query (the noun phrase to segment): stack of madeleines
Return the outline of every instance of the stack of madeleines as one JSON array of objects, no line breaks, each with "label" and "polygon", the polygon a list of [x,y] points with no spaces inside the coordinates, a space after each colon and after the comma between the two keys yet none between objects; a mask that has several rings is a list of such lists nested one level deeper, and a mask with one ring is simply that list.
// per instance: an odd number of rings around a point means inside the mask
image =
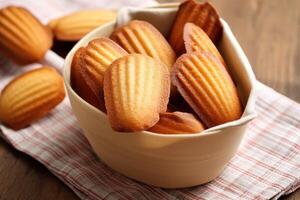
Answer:
[{"label": "stack of madeleines", "polygon": [[109,38],[105,37],[95,39],[91,41],[84,47],[79,48],[74,55],[71,68],[71,80],[72,88],[87,102],[106,113],[113,129],[122,132],[135,132],[145,130],[157,133],[175,134],[190,133],[198,133],[207,128],[239,119],[242,113],[242,108],[235,85],[228,72],[230,67],[226,65],[225,61],[216,46],[221,39],[223,30],[218,14],[210,3],[198,3],[193,0],[187,0],[181,4],[178,11],[167,39],[151,24],[145,21],[135,20],[129,22],[125,25],[114,30]]},{"label": "stack of madeleines", "polygon": [[[187,133],[198,133],[207,128],[241,118],[242,109],[235,85],[228,73],[229,69],[216,46],[221,39],[223,30],[218,14],[210,3],[198,3],[193,0],[187,0],[181,4],[178,11],[169,34],[166,39],[153,25],[145,21],[134,20],[125,25],[114,30],[109,38],[100,38],[90,41],[87,46],[79,48],[73,58],[71,69],[71,84],[76,93],[93,106],[106,113],[113,129],[117,131],[132,132],[146,130],[158,133],[174,134]],[[52,46],[52,36],[51,29],[56,38],[64,40],[77,40],[94,27],[116,18],[115,11],[95,11],[75,13],[52,21],[46,27],[42,24],[24,8],[11,6],[0,10],[0,23],[4,28],[0,28],[0,36],[5,39],[0,40],[0,51],[19,64],[27,64],[41,60],[45,53]],[[23,128],[44,116],[63,100],[65,96],[62,77],[53,69],[49,67],[42,67],[23,74],[14,79],[2,90],[0,98],[0,121],[9,127],[15,129]],[[39,35],[38,39],[34,38],[35,33]],[[24,22],[18,20],[21,16]]]}]

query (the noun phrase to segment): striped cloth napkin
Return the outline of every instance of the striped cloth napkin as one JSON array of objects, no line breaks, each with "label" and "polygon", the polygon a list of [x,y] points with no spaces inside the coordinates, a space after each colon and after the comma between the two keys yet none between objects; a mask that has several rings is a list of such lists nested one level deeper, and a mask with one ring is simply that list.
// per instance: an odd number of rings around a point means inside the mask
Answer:
[{"label": "striped cloth napkin", "polygon": [[[27,128],[16,132],[0,124],[0,136],[17,149],[29,155],[43,164],[55,175],[66,184],[82,199],[175,199],[276,199],[283,195],[293,192],[300,187],[300,105],[274,91],[261,83],[257,83],[257,93],[258,97],[256,108],[258,116],[249,126],[239,150],[235,156],[228,164],[220,176],[208,184],[184,189],[162,189],[137,182],[114,171],[101,162],[101,158],[97,158],[83,134],[73,114],[67,98],[55,109],[48,116]],[[0,1],[0,7],[12,3],[23,4],[43,19],[43,15],[47,17],[47,13],[61,12],[66,8],[66,12],[82,8],[84,4],[88,9],[94,2],[85,3],[78,0],[68,1],[64,0],[48,1],[11,1]],[[0,57],[0,91],[11,78],[23,71],[38,67],[37,63],[21,70]],[[97,6],[110,5],[116,5],[113,0],[98,2]],[[141,4],[138,0],[133,5]]]}]

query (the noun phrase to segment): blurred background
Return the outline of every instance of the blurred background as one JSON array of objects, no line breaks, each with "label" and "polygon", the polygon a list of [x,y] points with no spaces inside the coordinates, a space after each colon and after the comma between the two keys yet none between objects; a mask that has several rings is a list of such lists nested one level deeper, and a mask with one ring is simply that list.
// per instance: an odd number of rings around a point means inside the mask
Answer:
[{"label": "blurred background", "polygon": [[[218,10],[223,19],[227,21],[241,45],[251,64],[258,80],[273,88],[281,93],[300,103],[300,8],[300,0],[250,0],[246,1],[234,0],[210,0]],[[0,199],[30,199],[34,200],[39,199],[79,199],[69,188],[63,184],[43,166],[29,157],[19,153],[0,139]],[[27,7],[31,12],[45,23],[54,18],[73,11],[83,9],[103,7],[116,9],[121,2],[113,1],[90,1],[87,3],[82,0],[68,0],[74,2],[70,8],[67,0],[62,1],[58,0],[53,1],[15,0],[0,0],[0,7],[13,4]],[[64,57],[76,42],[64,42],[56,40],[52,49]],[[296,191],[286,199],[300,200],[300,192]],[[49,3],[54,4],[57,9],[55,12],[45,9]],[[124,6],[136,5],[139,0],[132,0],[131,3],[125,2]],[[156,4],[154,0],[144,1],[143,6]],[[0,66],[7,62],[5,59],[1,58]],[[160,3],[167,3],[172,1],[159,0]]]}]

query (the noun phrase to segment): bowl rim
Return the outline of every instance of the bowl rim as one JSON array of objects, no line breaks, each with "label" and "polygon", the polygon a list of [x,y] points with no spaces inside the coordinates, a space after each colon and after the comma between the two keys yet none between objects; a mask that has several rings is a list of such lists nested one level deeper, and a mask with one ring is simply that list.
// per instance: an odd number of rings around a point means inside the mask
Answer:
[{"label": "bowl rim", "polygon": [[[249,95],[245,105],[243,115],[239,119],[222,124],[206,129],[198,133],[192,133],[188,134],[184,133],[174,134],[170,134],[156,133],[144,130],[139,132],[147,135],[156,137],[175,138],[187,138],[202,137],[215,134],[225,129],[234,127],[246,124],[252,120],[256,117],[256,113],[254,109],[256,96],[255,87],[256,79],[254,73],[250,64],[247,58],[235,37],[226,21],[220,18],[223,26],[223,32],[226,32],[227,36],[229,39],[237,55],[241,61],[243,67],[247,75],[250,87]],[[91,105],[83,99],[75,92],[71,86],[70,81],[71,61],[68,66],[66,61],[72,59],[75,52],[78,48],[82,46],[83,41],[91,37],[97,33],[102,29],[110,26],[115,25],[116,21],[112,21],[100,26],[92,31],[86,35],[74,45],[67,55],[64,61],[63,69],[63,73],[64,83],[68,91],[79,100],[81,104],[82,104],[90,110],[103,117],[107,118],[106,114],[100,110]],[[169,6],[174,8],[178,6],[178,3],[174,3]],[[160,5],[155,5],[157,6],[147,7],[150,9],[156,8],[160,8]],[[116,133],[124,134],[124,132],[119,132],[112,130]],[[166,7],[162,4],[164,9]],[[134,133],[133,131],[128,133]]]}]

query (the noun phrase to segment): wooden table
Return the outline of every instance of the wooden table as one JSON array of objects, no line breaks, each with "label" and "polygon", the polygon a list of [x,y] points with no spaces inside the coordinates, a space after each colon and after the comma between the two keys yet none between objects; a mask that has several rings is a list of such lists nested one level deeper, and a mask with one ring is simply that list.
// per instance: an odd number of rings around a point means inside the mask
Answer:
[{"label": "wooden table", "polygon": [[[214,0],[213,2],[219,10],[222,17],[229,23],[251,63],[258,79],[271,87],[293,99],[300,102],[300,8],[300,0],[250,0],[246,1],[234,0]],[[36,161],[24,154],[17,151],[0,139],[0,199],[9,199],[36,200],[41,199],[46,200],[54,199],[58,200],[63,199],[79,199],[76,195],[53,175],[43,166]],[[300,189],[294,193],[284,198],[292,200],[300,200]]]}]

